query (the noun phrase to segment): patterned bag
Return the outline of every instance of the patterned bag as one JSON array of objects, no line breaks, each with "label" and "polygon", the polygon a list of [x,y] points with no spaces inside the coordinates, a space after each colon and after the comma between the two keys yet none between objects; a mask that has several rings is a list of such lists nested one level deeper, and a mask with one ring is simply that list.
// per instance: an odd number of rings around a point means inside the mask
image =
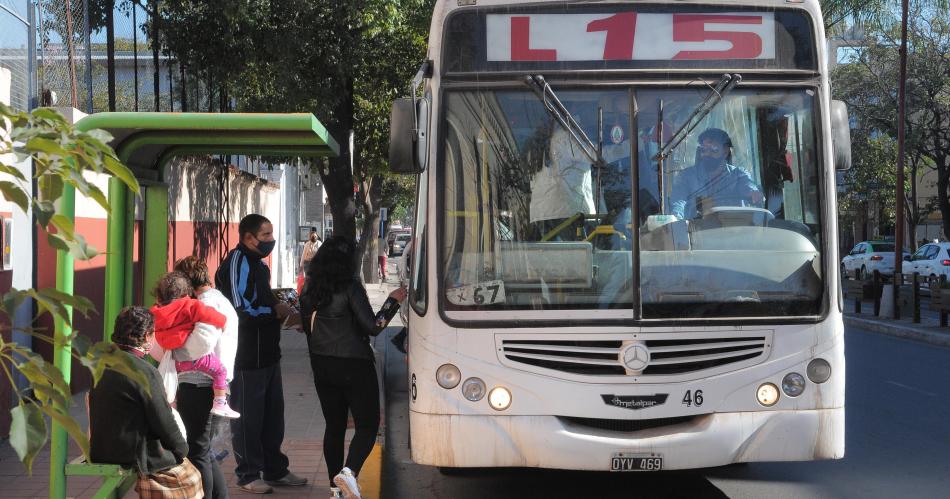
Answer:
[{"label": "patterned bag", "polygon": [[204,492],[200,473],[186,457],[182,463],[169,469],[146,475],[140,475],[136,484],[135,489],[141,498],[146,499],[200,499],[204,497]]}]

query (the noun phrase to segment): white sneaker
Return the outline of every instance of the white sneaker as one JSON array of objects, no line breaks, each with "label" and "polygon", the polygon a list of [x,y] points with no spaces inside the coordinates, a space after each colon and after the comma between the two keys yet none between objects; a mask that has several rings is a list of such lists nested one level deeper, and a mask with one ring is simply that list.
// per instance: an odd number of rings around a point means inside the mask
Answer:
[{"label": "white sneaker", "polygon": [[357,479],[349,468],[345,467],[333,479],[334,484],[341,489],[344,498],[349,499],[361,499]]},{"label": "white sneaker", "polygon": [[328,496],[332,499],[341,499],[344,497],[342,492],[340,488],[336,487],[331,487],[330,490],[330,496]]}]

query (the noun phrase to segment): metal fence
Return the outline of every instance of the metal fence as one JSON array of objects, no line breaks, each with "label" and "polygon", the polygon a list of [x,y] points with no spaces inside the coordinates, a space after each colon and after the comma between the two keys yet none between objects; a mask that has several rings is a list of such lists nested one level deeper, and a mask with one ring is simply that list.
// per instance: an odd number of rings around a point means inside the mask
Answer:
[{"label": "metal fence", "polygon": [[[74,106],[87,113],[113,110],[120,111],[163,111],[180,110],[174,92],[178,79],[178,65],[160,50],[157,67],[152,47],[151,12],[146,6],[151,4],[142,0],[115,0],[111,21],[114,37],[111,53],[114,63],[114,96],[110,96],[108,63],[110,54],[107,37],[108,16],[94,10],[103,3],[87,0],[0,0],[0,2],[20,2],[29,13],[28,5],[32,5],[35,17],[36,45],[37,105],[50,104],[43,96],[55,96],[56,105]],[[155,91],[156,79],[158,83],[158,100]]]},{"label": "metal fence", "polygon": [[29,0],[0,0],[0,68],[4,69],[1,80],[4,85],[0,89],[0,96],[9,97],[10,105],[18,110],[28,110],[32,91],[32,67],[30,63],[32,47],[30,40],[32,17]]}]

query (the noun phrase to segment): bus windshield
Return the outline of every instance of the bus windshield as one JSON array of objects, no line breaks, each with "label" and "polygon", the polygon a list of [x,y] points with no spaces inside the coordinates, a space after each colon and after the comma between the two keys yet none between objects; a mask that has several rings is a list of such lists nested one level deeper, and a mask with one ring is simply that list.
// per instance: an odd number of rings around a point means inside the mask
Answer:
[{"label": "bus windshield", "polygon": [[[555,88],[559,100],[600,150],[604,164],[594,164],[534,93],[527,89],[461,90],[445,92],[440,142],[442,182],[442,288],[446,310],[504,310],[635,309],[643,319],[790,316],[818,316],[822,299],[821,222],[819,215],[820,168],[814,121],[815,95],[813,88],[733,89],[704,116],[693,114],[709,95],[709,86],[691,85],[687,87],[607,88]],[[661,158],[658,154],[680,129],[692,130]]]}]

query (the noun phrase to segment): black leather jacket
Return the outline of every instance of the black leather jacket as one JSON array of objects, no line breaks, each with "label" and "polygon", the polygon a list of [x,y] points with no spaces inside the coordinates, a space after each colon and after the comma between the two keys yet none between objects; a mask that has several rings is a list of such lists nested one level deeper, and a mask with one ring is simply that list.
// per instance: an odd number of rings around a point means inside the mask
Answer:
[{"label": "black leather jacket", "polygon": [[[357,279],[353,279],[345,291],[334,294],[329,304],[321,306],[314,306],[312,295],[305,289],[300,300],[302,325],[308,338],[309,348],[312,354],[325,356],[374,360],[373,352],[369,344],[369,336],[377,336],[382,329],[376,327],[374,314],[364,287]],[[315,310],[317,316],[313,321],[313,330],[311,330],[311,320]]]}]

